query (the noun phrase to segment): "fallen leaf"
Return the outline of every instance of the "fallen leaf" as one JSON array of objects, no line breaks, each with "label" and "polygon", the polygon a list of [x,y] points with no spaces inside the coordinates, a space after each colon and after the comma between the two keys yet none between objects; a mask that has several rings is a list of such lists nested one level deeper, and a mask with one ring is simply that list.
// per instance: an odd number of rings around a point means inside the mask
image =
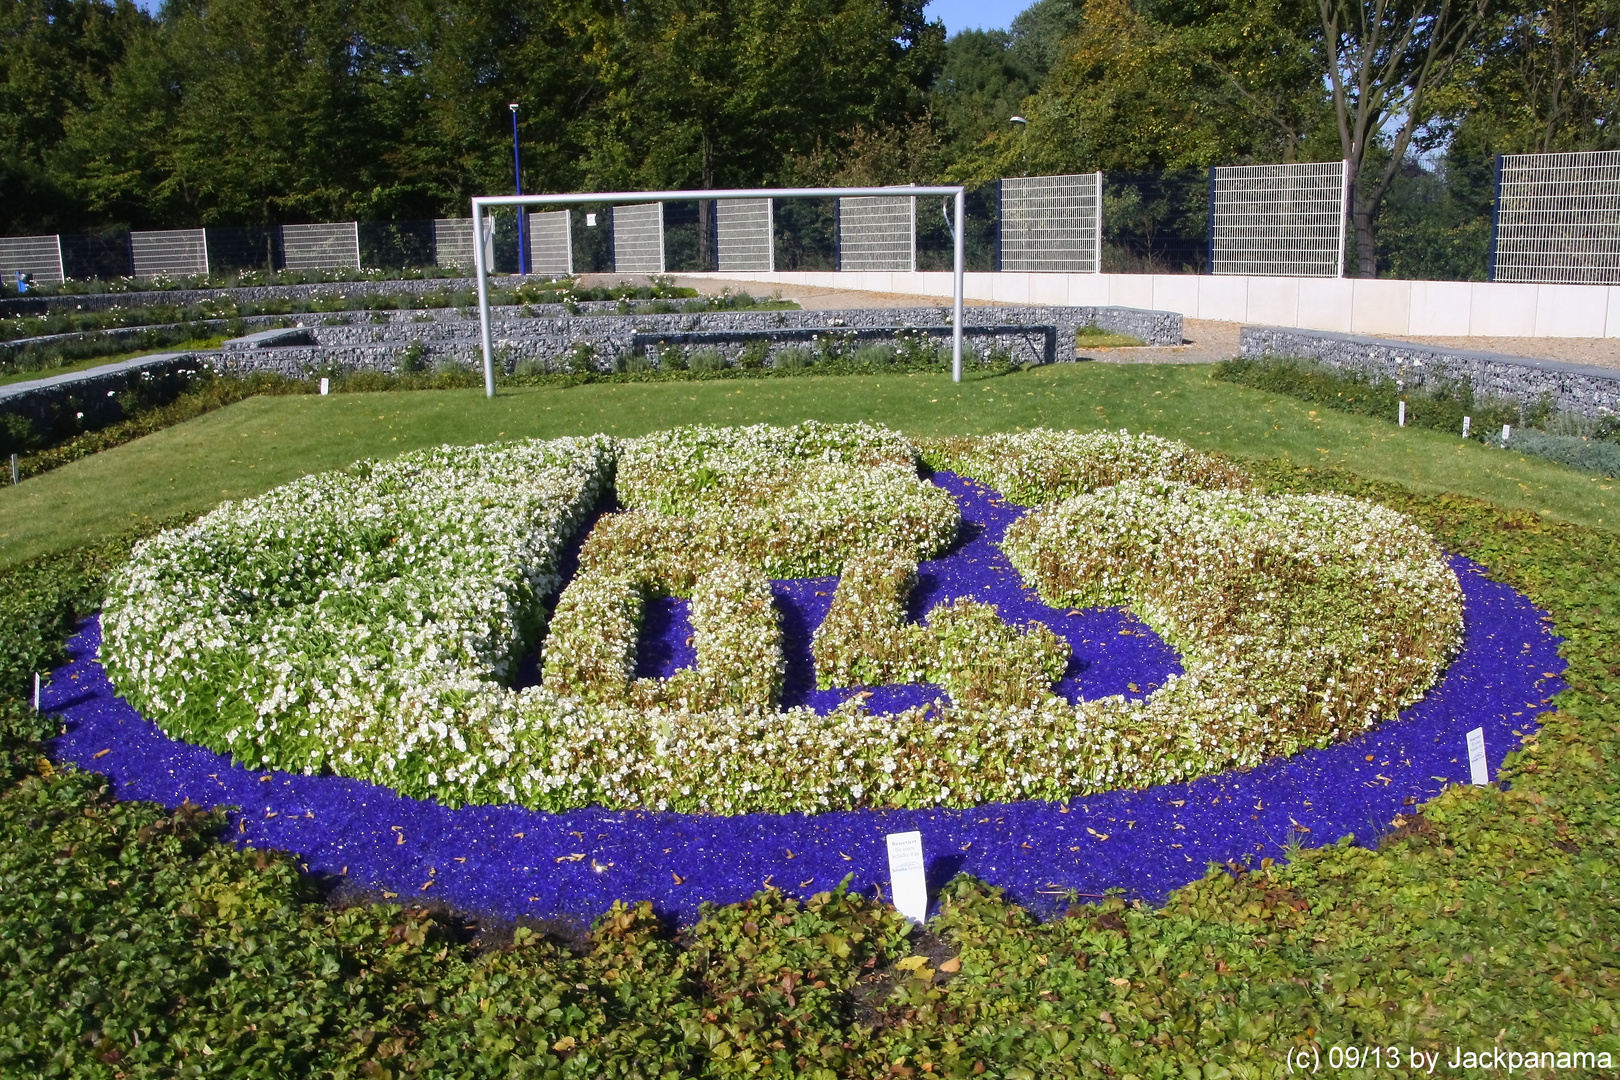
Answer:
[{"label": "fallen leaf", "polygon": [[98,759],[110,753],[110,748],[106,748],[92,755],[92,759]]}]

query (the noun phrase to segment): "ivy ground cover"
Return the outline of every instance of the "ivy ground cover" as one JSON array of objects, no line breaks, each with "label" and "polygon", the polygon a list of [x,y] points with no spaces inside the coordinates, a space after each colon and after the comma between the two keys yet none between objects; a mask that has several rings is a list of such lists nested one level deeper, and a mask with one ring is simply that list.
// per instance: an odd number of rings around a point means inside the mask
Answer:
[{"label": "ivy ground cover", "polygon": [[[805,894],[826,890],[847,874],[869,889],[883,879],[883,833],[921,827],[936,880],[963,870],[1011,887],[1019,898],[1041,907],[1118,884],[1150,897],[1197,876],[1206,862],[1276,853],[1292,839],[1319,840],[1378,827],[1393,811],[1467,775],[1462,731],[1483,721],[1490,749],[1498,757],[1556,687],[1554,644],[1527,603],[1455,559],[1468,609],[1468,636],[1442,682],[1415,707],[1363,737],[1234,776],[1051,802],[1010,802],[969,809],[867,810],[816,814],[707,816],[576,809],[560,814],[474,806],[453,810],[350,780],[246,772],[199,748],[171,745],[112,696],[87,656],[52,682],[73,720],[58,746],[67,758],[91,760],[118,780],[126,795],[242,805],[239,838],[301,852],[319,872],[364,879],[397,894],[435,897],[475,910],[515,914],[585,914],[620,896],[647,896],[688,917],[702,899],[739,900],[766,883]],[[1020,513],[987,488],[950,475],[935,475],[935,487],[951,494],[965,523],[966,544],[919,566],[913,604],[968,597],[1000,604],[1004,618],[1042,620],[1072,651],[1056,689],[1068,701],[1146,694],[1176,674],[1175,656],[1138,621],[1116,610],[1084,613],[1048,608],[1023,588],[995,543]],[[812,690],[804,660],[807,634],[833,603],[831,581],[801,580],[773,585],[787,642],[782,703],[801,700],[823,714],[861,690]],[[643,649],[636,662],[669,670],[686,644],[679,605],[671,604],[643,630],[660,631],[665,648]],[[896,707],[932,691],[915,685],[890,689]],[[93,626],[73,646],[81,653],[95,644]]]}]

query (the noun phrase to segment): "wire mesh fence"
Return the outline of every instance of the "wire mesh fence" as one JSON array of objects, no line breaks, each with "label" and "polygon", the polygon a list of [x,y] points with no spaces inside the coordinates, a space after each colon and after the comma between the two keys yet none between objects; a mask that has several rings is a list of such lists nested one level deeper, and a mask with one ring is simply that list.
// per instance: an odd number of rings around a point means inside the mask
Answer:
[{"label": "wire mesh fence", "polygon": [[7,282],[14,281],[19,274],[29,276],[41,283],[61,283],[64,279],[61,238],[56,235],[43,236],[11,237],[0,238],[0,274]]},{"label": "wire mesh fence", "polygon": [[1102,172],[1086,174],[1008,179],[1000,180],[998,241],[1000,269],[1010,271],[1095,273],[1101,269]]},{"label": "wire mesh fence", "polygon": [[289,269],[325,269],[358,268],[362,265],[357,222],[345,223],[285,225],[281,227],[284,265]]},{"label": "wire mesh fence", "polygon": [[[1008,179],[966,189],[965,267],[969,271],[1336,274],[1343,232],[1341,164],[1286,167],[1318,174],[1307,183],[1256,183],[1271,168],[1207,169]],[[796,198],[610,206],[601,204],[536,215],[529,219],[530,272],[547,275],[605,272],[904,270],[947,271],[954,265],[948,200],[897,194],[872,198]],[[1379,276],[1435,280],[1484,280],[1490,275],[1494,224],[1496,278],[1505,281],[1620,282],[1620,151],[1577,155],[1524,155],[1503,160],[1499,201],[1496,158],[1449,157],[1407,164],[1397,175],[1373,225]],[[19,270],[41,285],[69,279],[141,277],[176,280],[211,275],[290,269],[472,268],[471,218],[443,218],[293,226],[209,226],[203,230],[123,231],[0,238],[0,269],[9,290]],[[516,273],[518,216],[494,213],[484,248],[495,273]],[[1349,266],[1357,263],[1353,236],[1344,239]]]},{"label": "wire mesh fence", "polygon": [[838,268],[847,271],[912,271],[916,269],[916,196],[843,196],[837,199],[837,234]]},{"label": "wire mesh fence", "polygon": [[470,269],[474,266],[474,229],[471,217],[463,218],[435,219],[433,223],[434,251],[434,265],[442,267],[458,267]]},{"label": "wire mesh fence", "polygon": [[141,277],[206,275],[210,270],[205,229],[189,230],[133,231],[129,234],[130,256],[135,276]]},{"label": "wire mesh fence", "polygon": [[716,205],[716,262],[718,270],[732,272],[771,272],[774,268],[773,199],[719,201]]},{"label": "wire mesh fence", "polygon": [[627,273],[661,274],[665,272],[664,227],[664,204],[655,202],[612,207],[612,222],[613,268],[616,272]]},{"label": "wire mesh fence", "polygon": [[[573,257],[569,210],[563,210],[528,213],[528,248],[531,274],[559,276],[573,274]],[[469,236],[471,223],[469,218]]]},{"label": "wire mesh fence", "polygon": [[1492,277],[1499,281],[1608,284],[1620,283],[1620,150],[1578,153],[1504,155],[1500,161]]},{"label": "wire mesh fence", "polygon": [[1339,277],[1343,268],[1347,163],[1342,162],[1217,167],[1210,170],[1210,267],[1213,274]]}]

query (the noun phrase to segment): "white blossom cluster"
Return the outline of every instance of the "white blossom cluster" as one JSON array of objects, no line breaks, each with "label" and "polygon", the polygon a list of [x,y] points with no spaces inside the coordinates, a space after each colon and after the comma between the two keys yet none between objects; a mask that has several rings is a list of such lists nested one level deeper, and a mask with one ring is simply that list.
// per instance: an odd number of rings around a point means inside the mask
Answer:
[{"label": "white blossom cluster", "polygon": [[1041,508],[1010,526],[1003,545],[1015,567],[1050,605],[1127,606],[1181,653],[1186,675],[1170,679],[1139,706],[1120,707],[1122,726],[1201,772],[1319,746],[1357,734],[1422,697],[1460,646],[1464,629],[1461,586],[1434,542],[1405,517],[1384,507],[1337,496],[1266,496],[1242,491],[1201,489],[1178,483],[1132,480]]},{"label": "white blossom cluster", "polygon": [[1071,654],[1068,644],[1038,622],[1020,630],[1001,620],[997,606],[962,598],[935,605],[922,626],[906,621],[906,600],[917,579],[915,562],[887,551],[854,556],[846,563],[828,612],[811,640],[819,687],[929,682],[942,686],[958,706],[998,706],[1032,704],[1050,695],[1051,685],[1062,677]]},{"label": "white blossom cluster", "polygon": [[1151,435],[1101,431],[1078,432],[1036,429],[1025,432],[919,440],[924,458],[934,468],[952,470],[985,483],[1017,505],[1035,506],[1058,498],[1086,493],[1130,479],[1160,479],[1209,488],[1241,488],[1249,485],[1248,477],[1237,467],[1180,442]]},{"label": "white blossom cluster", "polygon": [[545,630],[542,598],[560,584],[557,559],[607,489],[614,464],[611,439],[595,437],[468,447],[443,447],[301,479],[253,499],[224,505],[190,525],[142,543],[111,586],[102,616],[104,663],[121,693],[171,734],[232,754],[245,762],[311,771],[328,766],[345,773],[356,760],[395,756],[394,719],[400,700],[450,680],[499,683]]},{"label": "white blossom cluster", "polygon": [[[1048,692],[1008,695],[1006,654],[1022,649],[1036,676],[1055,680],[1063,658],[1051,641],[1004,625],[986,605],[941,607],[929,619],[951,645],[900,666],[965,690],[954,707],[872,716],[856,701],[828,715],[775,708],[783,647],[768,583],[786,565],[834,573],[856,560],[839,661],[854,675],[862,626],[882,641],[919,559],[939,552],[955,534],[959,518],[915,478],[915,452],[894,432],[806,425],[796,429],[691,429],[619,445],[603,437],[431,451],[305,479],[144,543],[116,582],[104,612],[104,660],[120,691],[171,734],[261,765],[307,772],[325,769],[447,803],[510,802],[552,811],[590,805],[711,813],[820,811],[854,806],[962,806],[1184,780],[1346,737],[1417,699],[1461,641],[1461,590],[1435,545],[1398,513],[1350,499],[1255,496],[1175,443],[1037,433],[987,451],[957,442],[955,464],[990,484],[1023,469],[1022,493],[1033,502],[1088,489],[1035,512],[1009,530],[1006,550],[1052,604],[1127,604],[1184,654],[1186,671],[1138,702],[1116,697],[1071,705]],[[692,596],[697,668],[662,682],[633,679],[636,638],[646,597],[678,589]],[[516,660],[541,637],[560,552],[604,491],[617,462],[619,497],[634,509],[599,521],[544,641],[544,684],[517,691],[504,684]],[[1077,445],[1088,464],[1022,464],[1059,455]],[[798,536],[830,549],[794,553],[780,546]],[[884,608],[861,618],[863,595]]]}]

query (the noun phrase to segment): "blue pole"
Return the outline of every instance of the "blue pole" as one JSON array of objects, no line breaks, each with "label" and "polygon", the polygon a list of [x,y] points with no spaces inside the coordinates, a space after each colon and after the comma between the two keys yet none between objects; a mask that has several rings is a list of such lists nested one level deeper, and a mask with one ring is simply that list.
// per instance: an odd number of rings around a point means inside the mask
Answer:
[{"label": "blue pole", "polygon": [[[515,195],[522,195],[521,170],[518,129],[518,103],[510,103],[512,121]],[[526,275],[529,270],[525,239],[527,210],[520,206],[518,212],[517,248],[518,252],[518,270],[521,275]]]}]

